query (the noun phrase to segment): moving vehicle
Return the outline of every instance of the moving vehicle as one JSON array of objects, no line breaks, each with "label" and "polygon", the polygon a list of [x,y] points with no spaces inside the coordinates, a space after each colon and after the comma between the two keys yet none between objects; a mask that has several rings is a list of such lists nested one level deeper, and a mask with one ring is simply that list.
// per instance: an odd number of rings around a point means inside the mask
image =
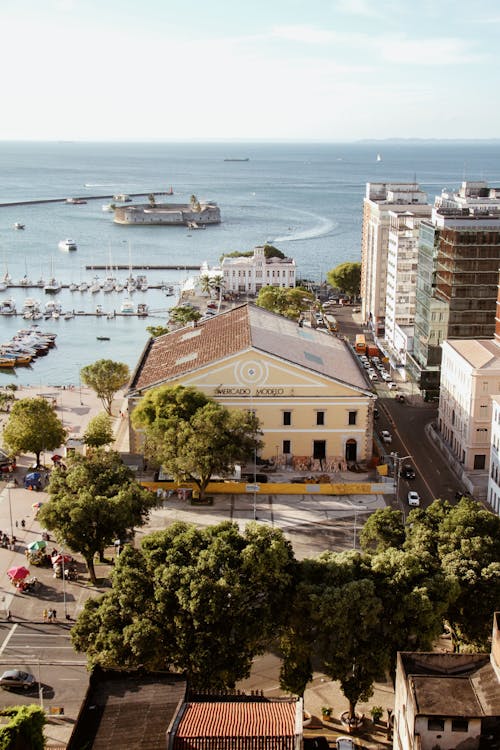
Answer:
[{"label": "moving vehicle", "polygon": [[4,671],[0,678],[0,687],[8,689],[22,688],[26,691],[36,683],[35,677],[30,673],[15,669]]},{"label": "moving vehicle", "polygon": [[366,339],[364,334],[357,334],[355,340],[355,351],[359,354],[366,354]]},{"label": "moving vehicle", "polygon": [[418,507],[420,504],[420,497],[417,491],[409,491],[407,496],[408,502],[410,506]]},{"label": "moving vehicle", "polygon": [[60,250],[69,251],[75,251],[77,250],[77,246],[75,241],[71,239],[64,239],[64,240],[59,241],[58,246]]},{"label": "moving vehicle", "polygon": [[392,437],[389,431],[387,430],[381,430],[380,435],[381,438],[384,443],[388,444],[392,443]]},{"label": "moving vehicle", "polygon": [[410,480],[415,479],[416,475],[415,471],[411,465],[410,464],[406,464],[401,468],[400,475],[401,477],[407,480]]},{"label": "moving vehicle", "polygon": [[351,737],[347,737],[341,736],[336,739],[336,750],[355,750],[355,744]]}]

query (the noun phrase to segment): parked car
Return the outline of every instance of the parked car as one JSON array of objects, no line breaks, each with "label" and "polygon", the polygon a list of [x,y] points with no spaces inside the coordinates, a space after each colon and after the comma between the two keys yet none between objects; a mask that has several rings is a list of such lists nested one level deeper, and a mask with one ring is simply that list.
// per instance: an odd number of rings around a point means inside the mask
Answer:
[{"label": "parked car", "polygon": [[336,738],[336,750],[355,750],[356,745],[353,740],[349,737],[341,737]]},{"label": "parked car", "polygon": [[376,408],[374,408],[373,413],[373,417],[374,419],[378,419],[380,415],[379,410]]},{"label": "parked car", "polygon": [[34,676],[30,673],[15,669],[4,671],[0,678],[0,687],[8,689],[22,688],[27,690],[34,685],[36,681]]},{"label": "parked car", "polygon": [[407,464],[405,464],[402,468],[400,474],[400,476],[407,480],[411,480],[415,479],[416,475],[415,471],[411,465]]},{"label": "parked car", "polygon": [[411,506],[418,507],[420,504],[420,497],[417,491],[409,491],[408,494],[408,504]]},{"label": "parked car", "polygon": [[387,381],[387,385],[390,390],[394,390],[398,388],[397,384],[392,381]]},{"label": "parked car", "polygon": [[369,372],[369,376],[370,380],[374,381],[378,381],[379,378],[378,377],[377,373],[373,372]]},{"label": "parked car", "polygon": [[388,444],[392,443],[392,437],[389,431],[387,430],[383,430],[379,433],[381,438],[384,443]]}]

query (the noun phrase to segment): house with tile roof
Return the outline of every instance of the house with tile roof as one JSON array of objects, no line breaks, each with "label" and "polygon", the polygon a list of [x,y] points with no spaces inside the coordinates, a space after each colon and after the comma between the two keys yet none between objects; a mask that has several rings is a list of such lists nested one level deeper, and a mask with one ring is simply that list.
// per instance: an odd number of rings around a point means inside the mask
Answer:
[{"label": "house with tile roof", "polygon": [[[261,421],[263,433],[262,458],[296,466],[301,462],[308,462],[308,468],[328,471],[335,467],[337,462],[364,462],[372,457],[374,393],[369,387],[352,351],[344,340],[324,331],[301,327],[295,322],[254,305],[246,304],[148,341],[133,374],[128,391],[129,415],[146,391],[165,385],[181,385],[195,387],[230,409],[253,410]],[[140,452],[142,437],[130,430],[130,451]]]},{"label": "house with tile roof", "polygon": [[170,727],[168,749],[173,750],[251,750],[256,747],[265,750],[300,750],[302,743],[302,722],[303,710],[302,701],[297,698],[266,698],[254,696],[236,696],[225,699],[189,700],[182,705],[176,718]]},{"label": "house with tile roof", "polygon": [[393,750],[450,750],[454,748],[466,750],[477,750],[500,747],[500,612],[495,612],[494,617],[491,654],[407,652],[398,654],[396,677],[393,742]]}]

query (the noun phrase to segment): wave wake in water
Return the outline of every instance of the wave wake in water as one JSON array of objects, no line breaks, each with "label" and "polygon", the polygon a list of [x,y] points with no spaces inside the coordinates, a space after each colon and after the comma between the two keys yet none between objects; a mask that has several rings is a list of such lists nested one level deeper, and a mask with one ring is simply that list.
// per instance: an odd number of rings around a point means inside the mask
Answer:
[{"label": "wave wake in water", "polygon": [[312,227],[288,235],[284,235],[274,238],[273,242],[298,241],[312,239],[329,234],[334,229],[338,226],[337,222],[328,219],[324,217],[317,217],[321,222]]}]

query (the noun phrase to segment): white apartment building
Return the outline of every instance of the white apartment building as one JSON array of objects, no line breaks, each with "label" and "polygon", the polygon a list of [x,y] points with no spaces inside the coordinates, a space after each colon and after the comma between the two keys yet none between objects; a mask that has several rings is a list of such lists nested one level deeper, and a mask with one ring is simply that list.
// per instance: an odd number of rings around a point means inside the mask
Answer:
[{"label": "white apartment building", "polygon": [[441,435],[466,471],[486,471],[490,461],[492,411],[491,395],[500,393],[500,348],[493,339],[454,339],[442,343],[441,383],[438,422]]},{"label": "white apartment building", "polygon": [[405,326],[410,326],[414,324],[418,246],[420,219],[409,211],[401,214],[394,212],[389,213],[388,257],[387,264],[385,328],[385,339],[392,350],[396,350],[396,325]]},{"label": "white apartment building", "polygon": [[296,279],[296,265],[293,258],[272,258],[266,259],[264,247],[259,246],[254,248],[253,256],[225,257],[222,262],[222,272],[224,280],[224,288],[225,292],[256,294],[263,286],[284,287],[295,287]]},{"label": "white apartment building", "polygon": [[410,211],[416,216],[427,217],[431,215],[431,207],[427,202],[427,194],[421,191],[417,183],[367,183],[363,209],[362,245],[361,250],[361,290],[363,319],[369,322],[376,334],[383,334],[384,330],[386,310],[386,296],[389,232],[391,214],[398,214]]},{"label": "white apartment building", "polygon": [[491,396],[492,406],[491,439],[489,475],[487,494],[487,499],[494,512],[500,516],[500,395],[496,394]]},{"label": "white apartment building", "polygon": [[465,208],[476,213],[485,213],[500,212],[500,188],[489,187],[486,181],[463,181],[458,191],[450,191],[444,188],[440,196],[436,196],[434,205],[437,209],[442,208],[447,209]]}]

